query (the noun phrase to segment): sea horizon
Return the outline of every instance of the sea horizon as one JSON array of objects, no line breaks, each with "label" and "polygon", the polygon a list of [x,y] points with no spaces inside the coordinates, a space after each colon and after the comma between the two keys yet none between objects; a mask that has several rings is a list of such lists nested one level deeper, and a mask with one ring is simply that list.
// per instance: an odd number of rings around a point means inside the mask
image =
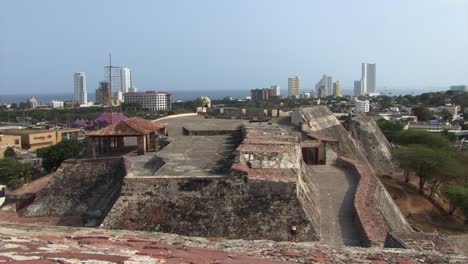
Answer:
[{"label": "sea horizon", "polygon": [[[172,90],[168,90],[172,95],[172,101],[186,101],[193,100],[201,96],[207,96],[212,99],[222,99],[226,97],[231,97],[235,99],[244,99],[248,96],[250,96],[250,90]],[[29,94],[25,93],[13,94],[0,94],[0,104],[6,104],[17,103],[26,101],[30,97],[34,97],[41,103],[48,103],[53,100],[64,101],[68,101],[73,99],[73,92],[67,93],[39,93]],[[440,92],[449,90],[449,88],[438,86],[421,88],[409,87],[384,87],[376,90],[377,92],[383,95],[395,96],[404,95],[417,95],[429,92]],[[353,95],[353,87],[344,87],[342,91],[343,95]],[[95,93],[88,93],[88,101],[94,101]],[[287,89],[281,89],[281,96],[287,95]],[[302,90],[302,92],[307,92],[312,91],[309,89],[307,90]]]}]

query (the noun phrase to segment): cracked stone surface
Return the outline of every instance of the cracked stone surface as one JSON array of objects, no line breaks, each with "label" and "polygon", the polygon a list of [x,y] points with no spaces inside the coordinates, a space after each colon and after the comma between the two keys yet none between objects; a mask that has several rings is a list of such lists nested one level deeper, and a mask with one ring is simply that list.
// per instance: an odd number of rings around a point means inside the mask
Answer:
[{"label": "cracked stone surface", "polygon": [[433,251],[421,251],[398,249],[364,248],[352,247],[334,247],[315,242],[300,243],[278,242],[266,240],[226,240],[220,237],[205,238],[195,237],[188,237],[164,233],[98,229],[16,224],[0,222],[0,263],[20,263],[39,264],[62,263],[179,263],[203,264],[207,263],[226,264],[239,264],[243,263],[264,264],[295,263],[385,263],[393,264],[414,263],[468,263],[468,258],[460,255],[450,254],[443,254]]}]

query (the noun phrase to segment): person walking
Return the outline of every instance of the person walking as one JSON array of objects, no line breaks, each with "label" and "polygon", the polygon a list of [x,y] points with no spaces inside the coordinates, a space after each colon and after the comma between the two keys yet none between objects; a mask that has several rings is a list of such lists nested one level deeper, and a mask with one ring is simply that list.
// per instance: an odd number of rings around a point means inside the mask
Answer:
[{"label": "person walking", "polygon": [[293,223],[290,226],[290,231],[289,229],[290,235],[290,242],[297,242],[297,238],[298,228],[297,224],[295,222],[291,222]]}]

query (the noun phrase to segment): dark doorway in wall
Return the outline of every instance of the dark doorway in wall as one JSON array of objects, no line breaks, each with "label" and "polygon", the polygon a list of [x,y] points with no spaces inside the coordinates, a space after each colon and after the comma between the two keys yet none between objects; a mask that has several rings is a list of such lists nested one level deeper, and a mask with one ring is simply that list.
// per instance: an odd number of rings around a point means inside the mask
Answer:
[{"label": "dark doorway in wall", "polygon": [[304,162],[308,165],[315,165],[319,164],[319,151],[317,147],[308,147],[306,148],[302,148],[302,154]]}]

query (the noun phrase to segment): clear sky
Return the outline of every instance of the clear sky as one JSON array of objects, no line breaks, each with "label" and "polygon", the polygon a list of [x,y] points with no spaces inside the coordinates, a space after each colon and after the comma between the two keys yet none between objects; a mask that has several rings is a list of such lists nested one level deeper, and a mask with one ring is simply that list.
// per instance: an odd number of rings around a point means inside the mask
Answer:
[{"label": "clear sky", "polygon": [[92,93],[104,74],[103,66],[108,62],[108,53],[112,52],[114,63],[133,69],[135,86],[142,90],[223,90],[261,88],[276,83],[287,89],[287,78],[294,75],[302,77],[301,88],[308,89],[313,87],[324,73],[342,81],[345,86],[352,86],[353,80],[360,78],[361,62],[377,63],[377,86],[448,86],[454,84],[468,84],[468,0],[326,0],[279,1],[267,0],[172,0],[168,1],[146,0],[83,0],[77,1],[55,0],[2,0],[0,7],[0,94],[30,94],[73,91],[73,72],[86,71],[88,91]]}]

